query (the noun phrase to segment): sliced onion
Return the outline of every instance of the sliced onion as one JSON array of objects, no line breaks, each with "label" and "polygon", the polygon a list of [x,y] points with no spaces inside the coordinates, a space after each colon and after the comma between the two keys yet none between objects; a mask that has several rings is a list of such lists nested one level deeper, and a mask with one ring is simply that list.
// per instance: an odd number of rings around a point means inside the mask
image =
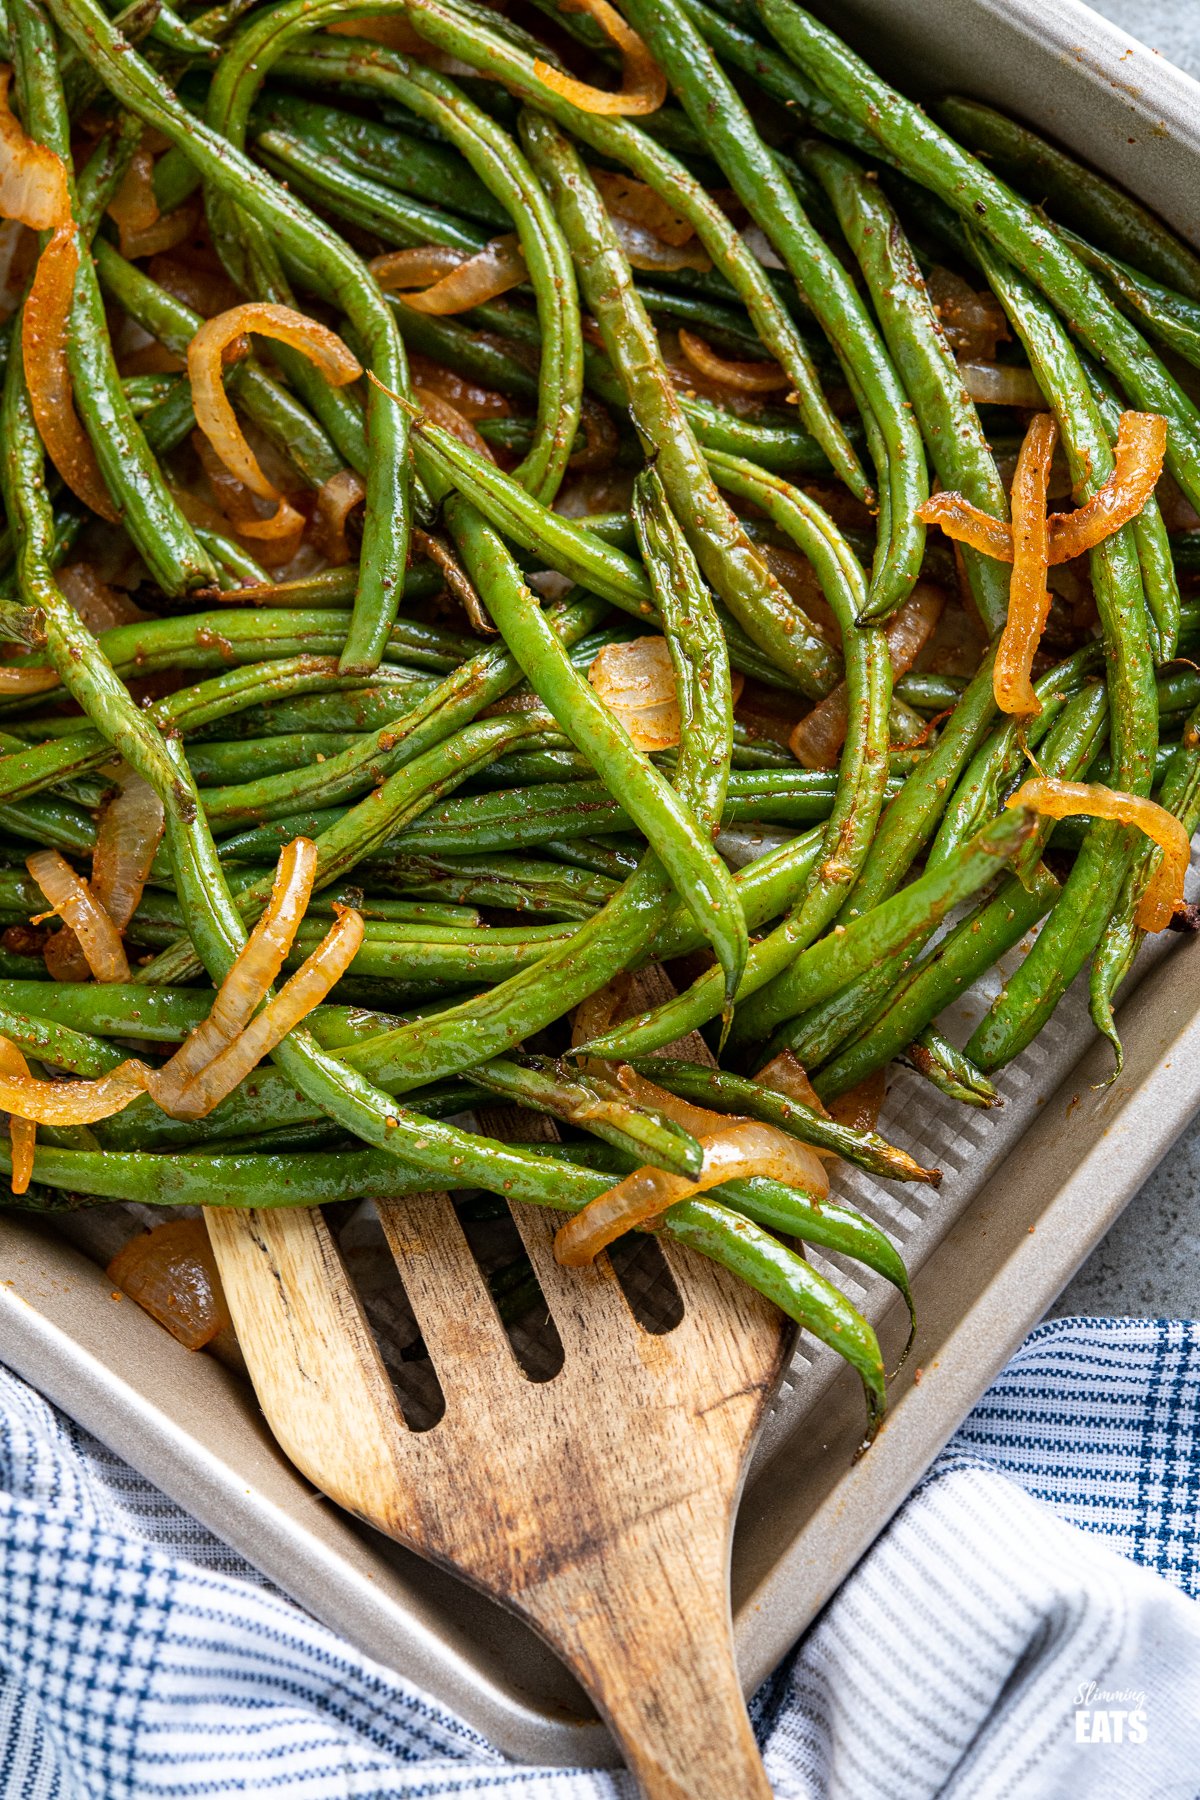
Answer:
[{"label": "sliced onion", "polygon": [[88,628],[96,635],[118,626],[136,622],[148,616],[125,593],[103,581],[95,567],[88,562],[78,562],[58,569],[56,578],[59,589]]},{"label": "sliced onion", "polygon": [[65,1126],[94,1124],[123,1110],[146,1090],[149,1068],[137,1059],[130,1058],[109,1073],[94,1080],[46,1080],[0,1071],[0,1107],[17,1117],[49,1126]]},{"label": "sliced onion", "polygon": [[792,383],[785,371],[776,363],[731,361],[721,357],[700,337],[681,327],[678,332],[679,343],[689,363],[704,377],[742,393],[761,394],[789,388]]},{"label": "sliced onion", "polygon": [[660,1215],[671,1206],[731,1180],[761,1175],[801,1189],[810,1188],[812,1167],[820,1171],[822,1194],[829,1190],[823,1166],[803,1145],[778,1129],[755,1121],[724,1121],[720,1130],[699,1140],[705,1156],[699,1176],[687,1177],[645,1165],[593,1200],[560,1228],[555,1239],[555,1253],[559,1263],[576,1268],[591,1263],[599,1251],[629,1230]]},{"label": "sliced onion", "polygon": [[154,281],[205,319],[212,318],[239,303],[238,291],[225,273],[214,252],[190,247],[186,255],[156,254],[146,271]]},{"label": "sliced onion", "polygon": [[610,216],[644,228],[665,244],[679,247],[687,243],[696,235],[694,226],[649,185],[623,172],[589,168],[589,174],[600,193]]},{"label": "sliced onion", "polygon": [[573,0],[573,10],[585,12],[600,25],[619,51],[622,59],[622,85],[618,92],[601,90],[573,78],[540,59],[534,61],[534,73],[547,87],[585,112],[594,114],[631,116],[649,114],[661,107],[667,96],[667,82],[644,42],[607,0]]},{"label": "sliced onion", "polygon": [[307,356],[331,385],[338,388],[362,376],[361,365],[343,341],[328,328],[290,308],[272,303],[250,302],[228,309],[200,327],[188,347],[188,371],[197,423],[229,471],[262,500],[280,501],[280,494],[267,479],[242,432],[222,384],[223,351],[245,333],[252,333],[287,343]]},{"label": "sliced onion", "polygon": [[1037,410],[1045,406],[1045,398],[1031,370],[992,362],[965,362],[960,365],[960,373],[970,398],[978,404],[992,404]]},{"label": "sliced onion", "polygon": [[929,295],[944,332],[956,355],[966,361],[994,361],[997,343],[1009,340],[1011,335],[1003,309],[990,292],[978,292],[960,277],[941,267],[931,269],[927,284]]},{"label": "sliced onion", "polygon": [[202,211],[201,203],[198,197],[184,203],[167,214],[161,215],[142,230],[122,232],[122,254],[131,259],[154,256],[177,248],[195,234],[200,222]]},{"label": "sliced onion", "polygon": [[697,241],[678,245],[667,242],[646,228],[622,217],[614,217],[612,221],[613,230],[631,267],[643,271],[668,273],[687,268],[704,274],[712,269],[712,262]]},{"label": "sliced onion", "polygon": [[0,698],[17,698],[35,695],[51,690],[59,685],[59,678],[54,670],[43,665],[28,664],[24,665],[0,665]]},{"label": "sliced onion", "polygon": [[662,1116],[697,1138],[715,1133],[730,1122],[728,1116],[700,1106],[668,1091],[625,1064],[619,1064],[610,1078],[623,1095],[642,1108],[659,1112]]},{"label": "sliced onion", "polygon": [[201,1219],[173,1219],[136,1236],[120,1250],[107,1267],[107,1277],[188,1349],[200,1350],[230,1325],[230,1317],[206,1228]]},{"label": "sliced onion", "polygon": [[1035,777],[1024,782],[1006,801],[1008,807],[1025,806],[1056,819],[1085,815],[1135,825],[1158,845],[1162,852],[1139,903],[1135,922],[1143,932],[1161,932],[1184,901],[1184,881],[1190,858],[1190,842],[1185,827],[1177,817],[1150,799],[1096,784]]},{"label": "sliced onion", "polygon": [[943,491],[930,496],[917,510],[917,517],[926,523],[937,525],[956,542],[961,542],[996,560],[1011,562],[1013,554],[1011,526],[985,513],[958,491]]},{"label": "sliced onion", "polygon": [[852,1130],[863,1132],[874,1131],[886,1095],[887,1077],[886,1069],[880,1068],[841,1095],[832,1099],[829,1105],[830,1116],[838,1123]]},{"label": "sliced onion", "polygon": [[785,1049],[769,1062],[753,1077],[755,1084],[771,1090],[821,1116],[829,1116],[826,1108],[813,1087],[804,1067],[791,1049]]},{"label": "sliced onion", "polygon": [[1022,445],[1011,491],[1013,558],[1008,610],[993,669],[993,686],[997,707],[1010,714],[1035,715],[1042,709],[1032,686],[1032,663],[1049,614],[1047,487],[1050,465],[1058,435],[1057,422],[1052,414],[1042,413],[1033,417]]},{"label": "sliced onion", "polygon": [[414,353],[409,358],[411,380],[425,392],[435,394],[468,420],[509,417],[512,413],[512,404],[504,395],[486,388],[424,356]]},{"label": "sliced onion", "polygon": [[75,934],[95,978],[101,982],[129,982],[129,967],[119,933],[111,919],[89,887],[76,873],[57,850],[48,849],[33,853],[26,860],[26,868],[45,895],[52,909]]},{"label": "sliced onion", "polygon": [[48,936],[43,946],[43,957],[47,971],[51,979],[56,982],[81,983],[90,981],[92,973],[75,932],[67,927]]},{"label": "sliced onion", "polygon": [[347,522],[352,511],[366,499],[366,485],[355,471],[345,468],[325,482],[318,491],[313,533],[314,544],[327,563],[332,566],[342,566],[353,559],[346,533]]},{"label": "sliced onion", "polygon": [[[945,601],[944,592],[930,583],[918,582],[909,598],[884,628],[895,680],[908,672],[937,627]],[[793,753],[804,767],[815,769],[835,767],[845,738],[848,721],[847,687],[843,680],[796,725],[789,741]]]},{"label": "sliced onion", "polygon": [[32,413],[47,452],[63,480],[86,506],[110,523],[118,522],[120,516],[109,495],[96,455],[76,412],[67,355],[67,335],[79,256],[73,224],[68,222],[56,228],[40,256],[21,317],[22,357]]},{"label": "sliced onion", "polygon": [[170,1112],[179,1093],[195,1075],[204,1069],[234,1041],[266,996],[290,950],[311,896],[317,865],[317,848],[310,839],[296,838],[282,851],[268,904],[220,988],[207,1019],[191,1033],[172,1058],[149,1078],[148,1091],[162,1109]]},{"label": "sliced onion", "polygon": [[36,231],[51,230],[70,223],[71,213],[66,171],[61,159],[52,151],[29,138],[12,112],[8,97],[13,71],[7,66],[0,69],[0,216],[18,221]]},{"label": "sliced onion", "polygon": [[416,385],[413,390],[414,397],[422,407],[428,418],[492,463],[496,461],[492,448],[471,423],[457,408],[437,394]]},{"label": "sliced onion", "polygon": [[362,943],[365,927],[360,913],[333,903],[337,917],[332,928],[282,989],[229,1046],[191,1080],[174,1099],[171,1110],[177,1117],[203,1118],[238,1086],[263,1058],[324,999],[349,968]]},{"label": "sliced onion", "polygon": [[[32,1177],[36,1140],[36,1125],[33,1121],[10,1115],[9,1131],[12,1166],[10,1185],[13,1193],[19,1195],[27,1191]],[[32,1080],[25,1056],[8,1038],[0,1036],[0,1075]]]},{"label": "sliced onion", "polygon": [[667,644],[661,636],[646,637],[603,647],[592,663],[587,676],[592,687],[626,731],[637,749],[654,753],[679,745],[682,726],[674,670]]},{"label": "sliced onion", "polygon": [[1113,473],[1087,502],[1072,513],[1052,515],[1049,524],[1049,561],[1055,565],[1087,552],[1142,512],[1161,475],[1167,441],[1167,420],[1159,415],[1126,411],[1120,416]]},{"label": "sliced onion", "polygon": [[144,231],[160,218],[160,210],[154,189],[154,158],[148,147],[143,142],[135,151],[115,195],[107,208],[108,215],[118,226],[120,249],[123,256],[130,257],[129,235]]},{"label": "sliced onion", "polygon": [[116,794],[107,801],[101,810],[94,853],[90,889],[93,898],[101,906],[119,933],[125,931],[137,909],[164,830],[164,803],[144,779],[122,766]]},{"label": "sliced onion", "polygon": [[528,270],[518,237],[510,233],[492,240],[480,252],[464,259],[461,253],[444,246],[429,246],[389,253],[374,260],[370,267],[382,290],[402,293],[406,305],[425,314],[446,315],[461,312],[495,299],[528,280]]}]

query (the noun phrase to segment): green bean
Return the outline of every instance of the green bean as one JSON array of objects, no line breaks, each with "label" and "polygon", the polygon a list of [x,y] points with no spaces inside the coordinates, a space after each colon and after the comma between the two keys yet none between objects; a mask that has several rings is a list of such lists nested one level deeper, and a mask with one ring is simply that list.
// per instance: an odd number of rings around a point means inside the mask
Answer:
[{"label": "green bean", "polygon": [[[1123,1068],[1123,1048],[1114,1019],[1114,997],[1130,970],[1146,933],[1137,924],[1137,911],[1146,887],[1162,854],[1148,842],[1135,855],[1096,950],[1090,972],[1090,999],[1092,1020],[1113,1046],[1115,1062],[1113,1080]],[[1200,827],[1200,708],[1189,717],[1180,746],[1174,751],[1157,803],[1182,821],[1190,839]]]},{"label": "green bean", "polygon": [[[817,175],[836,210],[839,224],[861,266],[888,349],[909,397],[931,461],[943,487],[962,492],[984,512],[1006,521],[1009,502],[989,445],[899,219],[875,180],[847,155],[828,146],[812,144],[804,150],[804,165]],[[1002,628],[1008,612],[1008,567],[964,545],[962,554],[972,595],[989,636]]]},{"label": "green bean", "polygon": [[491,1092],[574,1125],[631,1154],[637,1166],[644,1163],[685,1175],[699,1174],[703,1161],[703,1150],[697,1140],[672,1121],[612,1090],[611,1085],[567,1069],[547,1058],[526,1058],[519,1061],[498,1058],[472,1071],[472,1080]]},{"label": "green bean", "polygon": [[669,501],[707,579],[755,643],[808,693],[819,696],[835,684],[837,662],[760,558],[711,479],[703,455],[678,404],[652,325],[637,295],[628,263],[611,221],[581,159],[555,124],[529,113],[522,120],[522,135],[532,160],[547,187],[574,257],[583,296],[598,321],[605,348],[620,376],[637,430],[652,452]]},{"label": "green bean", "polygon": [[[86,235],[77,225],[76,238],[79,260],[68,340],[68,360],[78,410],[115,508],[157,581],[174,596],[213,581],[214,567],[171,495],[124,394],[117,370]],[[55,153],[64,163],[74,212],[80,204],[71,176],[70,129],[50,28],[42,12],[31,1],[18,7],[13,22],[16,69],[26,127],[34,139]],[[106,169],[110,182],[119,169]]]},{"label": "green bean", "polygon": [[[716,476],[742,498],[753,500],[809,557],[842,632],[846,660],[847,740],[838,775],[836,794],[822,846],[819,873],[777,928],[752,946],[737,998],[744,1002],[777,977],[831,923],[858,876],[875,831],[887,784],[888,713],[891,694],[890,663],[885,639],[879,629],[856,624],[866,593],[861,568],[829,517],[807,495],[732,459],[713,459]],[[719,1009],[720,995],[712,974],[706,972],[682,994],[602,1035],[590,1048],[599,1055],[644,1053],[662,1046],[711,1019]]]},{"label": "green bean", "polygon": [[[1131,525],[1140,567],[1151,635],[1152,659],[1160,666],[1173,660],[1178,647],[1181,610],[1181,600],[1168,537],[1157,498],[1151,493]],[[1109,385],[1099,371],[1085,366],[1097,405],[1112,442],[1116,442],[1121,408]]]},{"label": "green bean", "polygon": [[[460,665],[412,709],[391,718],[385,726],[332,757],[299,773],[293,770],[205,792],[204,807],[215,830],[251,820],[260,822],[299,811],[309,802],[327,807],[377,785],[399,768],[504,695],[521,680],[521,668],[513,656],[502,648],[489,647]],[[600,602],[586,597],[568,609],[558,608],[551,617],[551,628],[569,646],[596,625],[604,610]]]},{"label": "green bean", "polygon": [[[853,450],[826,403],[803,341],[769,281],[722,210],[682,162],[647,132],[626,121],[583,112],[554,93],[536,75],[533,55],[481,14],[457,9],[436,0],[398,0],[398,7],[425,38],[505,84],[515,94],[550,117],[596,151],[629,168],[692,224],[706,253],[741,298],[765,347],[783,366],[798,395],[800,416],[837,473],[863,498],[870,491]],[[356,79],[371,80],[370,63],[379,56],[374,46],[359,46]],[[348,7],[343,0],[320,0],[322,18]]]},{"label": "green bean", "polygon": [[911,955],[949,910],[978,890],[1014,857],[1035,828],[1035,817],[1018,806],[988,824],[939,869],[927,873],[869,912],[851,920],[840,934],[830,934],[806,948],[782,974],[745,1004],[735,1019],[734,1035],[741,1043],[764,1039],[779,1022],[820,1004],[840,990],[866,967],[904,950]]},{"label": "green bean", "polygon": [[[755,0],[756,11],[772,35],[835,109],[851,122],[856,143],[865,135],[878,150],[936,194],[1030,276],[1071,327],[1142,410],[1163,414],[1169,423],[1167,460],[1173,474],[1195,505],[1200,503],[1200,413],[1139,334],[1111,303],[1098,281],[1048,222],[913,105],[876,76],[857,56],[792,0]],[[839,136],[836,118],[825,115],[821,122]]]},{"label": "green bean", "polygon": [[950,131],[1004,177],[1033,189],[1033,198],[1055,218],[1097,242],[1117,257],[1134,260],[1149,274],[1200,302],[1200,258],[1147,208],[1130,195],[1030,130],[979,102],[956,96],[943,100],[935,110]]},{"label": "green bean", "polygon": [[1042,676],[1033,686],[1041,710],[1031,718],[1008,718],[979,748],[960,781],[946,810],[928,857],[928,866],[935,867],[962,844],[985,820],[998,812],[1004,792],[1026,767],[1026,750],[1033,750],[1052,727],[1083,681],[1103,668],[1103,646],[1089,643]]},{"label": "green bean", "polygon": [[[560,484],[579,421],[583,375],[581,321],[570,256],[542,187],[512,138],[448,79],[391,52],[373,60],[374,89],[400,102],[411,112],[438,127],[468,161],[477,177],[504,211],[518,235],[536,298],[540,347],[537,420],[533,446],[515,475],[536,497],[549,502]],[[311,30],[304,4],[275,9],[274,24],[253,56],[254,78],[260,82],[265,66],[278,57],[290,32]],[[348,47],[339,66],[336,44],[324,47],[319,67],[324,80],[346,79],[354,64]],[[230,105],[244,112],[247,81]]]},{"label": "green bean", "polygon": [[[509,213],[457,152],[442,144],[417,137],[389,123],[386,127],[372,119],[319,104],[289,92],[268,91],[256,102],[251,118],[251,131],[257,138],[264,127],[277,128],[300,137],[323,156],[396,191],[467,216],[499,231],[508,228]],[[284,80],[304,79],[306,67],[303,53],[275,61],[272,71]],[[322,59],[320,84],[334,79],[332,62]],[[396,89],[393,96],[404,104],[404,93]]]},{"label": "green bean", "polygon": [[[310,281],[337,297],[365,346],[372,371],[388,388],[403,388],[407,379],[403,350],[391,313],[364,267],[332,231],[260,171],[240,151],[187,112],[145,62],[120,36],[94,0],[49,0],[56,22],[123,105],[159,130],[188,155],[215,192],[227,195],[250,216],[275,233]],[[362,580],[340,659],[345,673],[369,672],[379,661],[400,595],[408,541],[407,430],[403,415],[374,392],[368,399],[368,433],[371,444],[361,562]]]},{"label": "green bean", "polygon": [[1087,266],[1102,278],[1118,306],[1161,343],[1195,366],[1200,362],[1200,303],[1152,280],[1142,272],[1096,249],[1070,233],[1063,233],[1071,248]]},{"label": "green bean", "polygon": [[673,0],[630,0],[629,13],[745,206],[779,252],[830,341],[868,429],[883,509],[880,541],[872,583],[871,617],[884,618],[906,598],[919,574],[925,531],[915,512],[928,493],[922,447],[893,368],[856,290],[807,218],[791,184],[754,129],[748,110],[682,7]]},{"label": "green bean", "polygon": [[[714,951],[725,974],[727,1000],[735,993],[747,952],[746,927],[734,884],[707,837],[726,770],[707,772],[714,784],[696,817],[633,745],[589,684],[576,671],[531,596],[499,538],[473,510],[456,497],[447,503],[447,519],[466,569],[487,602],[488,609],[531,684],[569,738],[584,753],[645,835]],[[707,765],[711,744],[696,745],[696,759]]]},{"label": "green bean", "polygon": [[[856,1000],[847,994],[839,1011],[836,1033],[824,1021],[820,1028],[824,1056],[849,1041],[850,1047],[824,1075],[834,1095],[857,1082],[921,1034],[945,1004],[1008,951],[1058,898],[1059,886],[1037,862],[1054,829],[1053,821],[1042,819],[1014,863],[1014,874],[1001,884],[994,902],[986,901],[953,930],[930,958],[902,981],[889,981],[881,992],[873,987]],[[1074,696],[1048,732],[1041,753],[1042,766],[1048,776],[1071,780],[1089,772],[1109,726],[1107,696],[1103,686],[1093,683]]]},{"label": "green bean", "polygon": [[[1031,1040],[1098,942],[1134,852],[1134,838],[1129,829],[1100,821],[1092,826],[1050,918],[1025,961],[966,1047],[968,1056],[987,1072],[1007,1061]],[[1157,740],[1157,706],[1141,577],[1131,528],[1127,526],[1089,553],[1093,583],[1106,649],[1114,784],[1123,791],[1144,795],[1150,792]],[[977,246],[986,271],[1029,356],[1031,364],[1058,417],[1076,494],[1086,500],[1114,468],[1108,434],[1079,361],[1055,316],[1025,280],[981,241]]]},{"label": "green bean", "polygon": [[668,1057],[632,1058],[632,1066],[660,1086],[697,1105],[719,1112],[753,1116],[785,1130],[804,1142],[840,1156],[877,1175],[891,1180],[927,1182],[937,1187],[941,1179],[940,1170],[925,1168],[877,1133],[852,1128],[811,1107],[735,1074]]},{"label": "green bean", "polygon": [[[320,486],[343,468],[342,459],[320,426],[286,389],[252,361],[242,361],[229,370],[225,378],[230,393],[242,403],[248,415],[312,486]],[[188,346],[203,322],[199,315],[152,280],[148,274],[122,258],[114,246],[101,237],[94,244],[96,271],[105,293],[163,345],[177,355],[186,356]],[[190,391],[182,389],[188,404],[188,431],[195,421],[190,409]]]},{"label": "green bean", "polygon": [[505,855],[480,857],[435,855],[412,850],[389,856],[388,861],[360,865],[363,877],[429,900],[447,900],[576,920],[586,920],[611,897],[616,884],[607,876],[538,859]]},{"label": "green bean", "polygon": [[964,1104],[987,1109],[1001,1103],[994,1085],[970,1061],[966,1056],[932,1027],[927,1027],[907,1048],[902,1059],[944,1096]]}]

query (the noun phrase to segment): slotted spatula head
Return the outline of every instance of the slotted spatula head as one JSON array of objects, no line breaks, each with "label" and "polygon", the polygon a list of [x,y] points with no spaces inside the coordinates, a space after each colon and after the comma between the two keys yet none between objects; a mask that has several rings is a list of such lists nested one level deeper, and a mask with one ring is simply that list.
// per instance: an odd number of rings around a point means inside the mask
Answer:
[{"label": "slotted spatula head", "polygon": [[656,1800],[760,1800],[770,1792],[750,1731],[733,1660],[728,1578],[730,1535],[748,1450],[785,1361],[792,1329],[769,1304],[721,1269],[662,1245],[683,1305],[680,1321],[668,1332],[649,1332],[636,1318],[606,1256],[586,1271],[564,1270],[553,1259],[554,1216],[524,1205],[511,1208],[564,1349],[563,1368],[550,1380],[532,1381],[523,1373],[449,1198],[431,1193],[379,1204],[384,1232],[445,1397],[445,1414],[431,1430],[410,1431],[330,1231],[318,1210],[208,1211],[208,1223],[233,1319],[263,1411],[282,1448],[313,1483],[354,1513],[512,1607],[534,1625],[575,1672],[609,1723],[646,1794]]}]

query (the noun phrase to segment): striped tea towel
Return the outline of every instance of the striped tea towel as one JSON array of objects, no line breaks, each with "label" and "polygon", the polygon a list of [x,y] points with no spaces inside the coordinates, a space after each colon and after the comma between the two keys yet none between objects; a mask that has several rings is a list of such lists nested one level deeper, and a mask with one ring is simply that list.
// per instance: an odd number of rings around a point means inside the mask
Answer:
[{"label": "striped tea towel", "polygon": [[[1058,1320],[1035,1331],[894,1521],[754,1702],[754,1719],[777,1796],[912,1800],[935,1795],[1047,1800],[1195,1800],[1200,1787],[1200,1571],[1196,1545],[1200,1474],[1200,1327],[1183,1321]],[[274,1592],[237,1556],[21,1382],[0,1369],[0,1797],[4,1800],[182,1800],[182,1796],[279,1795],[281,1800],[498,1795],[510,1800],[633,1800],[626,1775],[518,1767],[396,1673],[369,1661]]]}]

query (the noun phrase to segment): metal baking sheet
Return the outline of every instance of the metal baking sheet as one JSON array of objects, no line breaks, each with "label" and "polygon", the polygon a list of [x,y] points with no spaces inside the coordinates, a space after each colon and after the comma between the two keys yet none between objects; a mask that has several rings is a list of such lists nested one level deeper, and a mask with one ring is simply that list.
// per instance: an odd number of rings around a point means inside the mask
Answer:
[{"label": "metal baking sheet", "polygon": [[[921,1331],[883,1431],[867,1458],[851,1461],[863,1425],[859,1386],[832,1354],[803,1341],[759,1443],[739,1515],[732,1575],[740,1661],[747,1689],[767,1673],[867,1548],[1026,1331],[1038,1320],[1200,1104],[1200,945],[1171,938],[1144,955],[1120,1014],[1127,1064],[1110,1086],[1111,1051],[1095,1041],[1082,994],[1070,995],[1045,1033],[1000,1080],[1004,1110],[979,1114],[949,1104],[901,1070],[890,1089],[882,1128],[946,1174],[941,1190],[887,1185],[853,1170],[839,1178],[842,1195],[888,1228],[913,1272]],[[0,1219],[0,1356],[223,1536],[300,1603],[455,1709],[514,1756],[554,1763],[612,1763],[614,1748],[577,1687],[533,1634],[491,1603],[340,1513],[289,1466],[272,1443],[246,1384],[210,1357],[190,1355],[109,1286],[95,1264],[46,1224],[14,1215]],[[1200,240],[1200,86],[1073,0],[843,0],[817,9],[913,92],[968,91],[1030,119],[1155,203],[1181,230]],[[904,1324],[885,1284],[833,1258],[839,1282],[897,1347]],[[964,1035],[989,996],[984,988],[964,998],[949,1028]]]}]

